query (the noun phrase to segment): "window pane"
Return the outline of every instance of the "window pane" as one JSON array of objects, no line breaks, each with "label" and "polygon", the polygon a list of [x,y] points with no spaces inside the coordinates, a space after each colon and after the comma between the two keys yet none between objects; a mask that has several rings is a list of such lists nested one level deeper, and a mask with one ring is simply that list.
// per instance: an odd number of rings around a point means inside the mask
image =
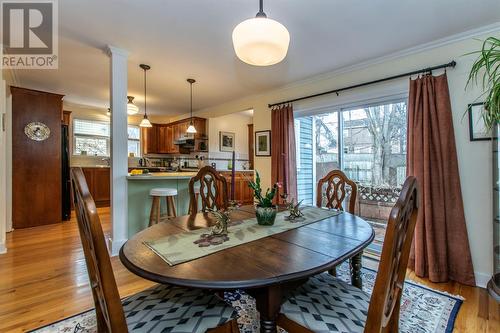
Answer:
[{"label": "window pane", "polygon": [[401,170],[406,168],[406,101],[397,101],[381,105],[368,106],[361,108],[346,110],[342,111],[343,127],[343,168],[349,177],[360,183],[374,187],[383,187],[388,188],[401,186],[405,179],[401,175]]},{"label": "window pane", "polygon": [[130,126],[129,124],[128,129],[128,138],[131,139],[135,139],[139,140],[140,138],[140,130],[138,126]]},{"label": "window pane", "polygon": [[320,115],[314,117],[315,122],[316,162],[316,181],[327,175],[331,170],[340,169],[339,162],[339,136],[338,111]]},{"label": "window pane", "polygon": [[140,141],[134,140],[128,140],[128,153],[130,157],[130,153],[133,153],[135,158],[140,156]]},{"label": "window pane", "polygon": [[96,121],[88,120],[74,119],[74,126],[73,130],[74,134],[94,135],[97,136],[105,136],[110,137],[110,127],[109,123],[102,122]]},{"label": "window pane", "polygon": [[75,136],[74,154],[80,155],[82,151],[85,151],[87,155],[96,156],[109,156],[109,152],[108,148],[109,144],[109,139],[96,137],[87,137]]}]

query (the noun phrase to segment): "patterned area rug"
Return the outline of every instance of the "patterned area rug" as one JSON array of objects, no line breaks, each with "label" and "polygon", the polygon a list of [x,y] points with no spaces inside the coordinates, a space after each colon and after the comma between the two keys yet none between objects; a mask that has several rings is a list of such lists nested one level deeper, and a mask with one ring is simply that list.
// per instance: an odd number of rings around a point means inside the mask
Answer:
[{"label": "patterned area rug", "polygon": [[[455,296],[428,288],[410,281],[406,280],[402,300],[400,318],[400,332],[405,333],[451,333],[453,329],[455,320],[463,300],[460,296]],[[225,297],[238,311],[240,316],[238,320],[241,333],[255,333],[259,331],[259,315],[256,309],[255,300],[242,291],[225,292]],[[97,333],[94,310],[91,310],[30,332],[37,333]],[[371,294],[377,272],[363,267],[363,291]],[[350,281],[348,266],[344,263],[337,269],[338,277],[347,282]]]}]

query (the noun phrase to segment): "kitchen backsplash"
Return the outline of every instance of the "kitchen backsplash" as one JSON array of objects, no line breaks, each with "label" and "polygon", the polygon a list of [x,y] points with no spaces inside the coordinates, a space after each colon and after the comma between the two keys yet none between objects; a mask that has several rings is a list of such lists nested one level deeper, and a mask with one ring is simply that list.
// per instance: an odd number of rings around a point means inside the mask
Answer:
[{"label": "kitchen backsplash", "polygon": [[[197,153],[173,155],[159,155],[151,154],[147,156],[151,167],[158,166],[166,166],[171,161],[175,159],[180,162],[181,166],[184,167],[186,162],[188,167],[193,168],[198,167],[198,162],[196,157],[203,157],[205,165],[211,165],[211,163],[215,163],[218,170],[223,170],[228,169],[228,165],[232,155],[231,153],[223,152],[213,152],[209,153]],[[105,166],[109,165],[109,158],[98,156],[89,156],[73,155],[71,158],[71,166],[89,167],[98,166]],[[236,170],[248,168],[248,154],[242,154],[236,153]],[[140,158],[136,157],[128,157],[128,167],[139,167]]]}]

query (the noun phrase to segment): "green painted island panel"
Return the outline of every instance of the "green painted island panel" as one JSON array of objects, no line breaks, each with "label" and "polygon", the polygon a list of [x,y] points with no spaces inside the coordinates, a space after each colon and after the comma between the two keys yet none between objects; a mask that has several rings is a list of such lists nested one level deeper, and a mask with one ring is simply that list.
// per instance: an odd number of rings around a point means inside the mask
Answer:
[{"label": "green painted island panel", "polygon": [[[128,236],[131,237],[140,231],[148,227],[150,213],[152,202],[152,198],[149,194],[150,190],[154,188],[175,188],[179,192],[175,199],[177,214],[179,216],[188,214],[189,204],[189,194],[188,185],[192,175],[183,175],[178,177],[174,175],[170,176],[131,176],[127,177],[128,181]],[[166,202],[163,197],[161,201],[162,209],[162,213],[166,211]]]}]

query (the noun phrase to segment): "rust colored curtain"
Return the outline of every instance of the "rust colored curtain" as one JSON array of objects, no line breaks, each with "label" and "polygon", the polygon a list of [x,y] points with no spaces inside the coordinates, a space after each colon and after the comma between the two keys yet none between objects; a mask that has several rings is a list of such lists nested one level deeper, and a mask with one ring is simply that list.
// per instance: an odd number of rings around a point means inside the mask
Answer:
[{"label": "rust colored curtain", "polygon": [[475,285],[475,281],[465,219],[461,190],[450,99],[446,74],[436,77],[429,75],[410,81],[408,112],[408,133],[407,174],[416,176],[419,184],[420,206],[409,265],[415,272],[417,276],[428,278],[431,282],[444,282],[452,280],[469,285]]},{"label": "rust colored curtain", "polygon": [[272,120],[271,125],[272,129],[271,133],[272,179],[273,183],[279,182],[283,184],[279,194],[287,193],[290,198],[297,198],[296,152],[293,109],[292,104],[287,104],[275,108],[271,110],[272,116]]}]

